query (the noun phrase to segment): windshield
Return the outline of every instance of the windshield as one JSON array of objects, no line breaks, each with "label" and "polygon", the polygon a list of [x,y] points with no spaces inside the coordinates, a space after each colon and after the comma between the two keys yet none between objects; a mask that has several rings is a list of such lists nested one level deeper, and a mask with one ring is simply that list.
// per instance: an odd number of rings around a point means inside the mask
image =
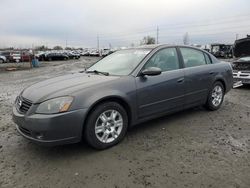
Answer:
[{"label": "windshield", "polygon": [[112,75],[126,75],[130,74],[141,61],[150,51],[150,49],[133,49],[129,50],[124,50],[118,51],[102,59],[88,69],[87,71],[95,71],[107,72]]}]

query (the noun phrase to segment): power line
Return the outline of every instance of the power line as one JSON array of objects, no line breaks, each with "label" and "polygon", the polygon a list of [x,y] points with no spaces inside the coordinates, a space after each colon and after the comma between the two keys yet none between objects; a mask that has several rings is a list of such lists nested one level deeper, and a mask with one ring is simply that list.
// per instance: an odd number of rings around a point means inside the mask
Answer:
[{"label": "power line", "polygon": [[[202,28],[206,27],[219,25],[220,26],[224,26],[222,25],[228,23],[239,24],[243,22],[247,22],[249,21],[247,20],[236,20],[238,21],[233,21],[222,23],[223,22],[202,24],[198,25],[199,24],[194,25],[193,23],[193,25],[173,27],[173,26],[171,27],[167,27],[169,28],[163,27],[161,25],[161,30],[169,30],[178,29],[182,29],[182,28],[187,30],[190,29],[200,27],[198,28],[204,27]],[[108,37],[100,37],[103,39],[107,39],[118,38],[126,36],[130,36],[135,35],[146,33],[152,33],[156,30],[151,29],[153,30],[147,30],[139,32],[130,33],[122,35],[114,36],[115,35]],[[241,26],[244,27],[246,26]],[[247,24],[249,23],[245,23]]]},{"label": "power line", "polygon": [[157,32],[156,30],[157,34],[156,40],[157,38],[156,43],[159,44],[159,27],[157,25]]},{"label": "power line", "polygon": [[[230,17],[223,18],[215,20],[200,20],[200,22],[185,23],[177,24],[166,24],[157,26],[156,33],[156,42],[159,43],[159,38],[162,38],[174,36],[183,36],[183,33],[187,31],[193,36],[197,36],[201,35],[205,36],[222,34],[230,30],[234,30],[229,32],[232,33],[238,33],[243,32],[242,28],[246,29],[249,24],[248,23],[249,18],[250,14],[245,15],[237,15]],[[145,34],[150,35],[155,35],[155,27],[148,27],[146,28],[136,29],[132,32],[122,32],[124,33],[115,32],[106,34],[98,35],[97,43],[111,43],[112,41],[121,42],[125,42],[139,40],[140,37]],[[206,32],[214,31],[219,29],[219,33],[208,33]],[[159,36],[159,26],[161,29],[161,36]],[[229,26],[225,25],[230,23],[234,26]],[[178,29],[180,33],[176,33],[176,29]],[[88,38],[88,42],[94,39]],[[199,28],[192,32],[195,28]],[[210,27],[214,26],[214,28]],[[245,17],[245,19],[242,18]],[[173,32],[174,29],[174,34]]]},{"label": "power line", "polygon": [[[250,14],[245,14],[247,15],[241,15],[230,17],[229,17],[218,19],[215,22],[213,19],[213,23],[207,24],[209,23],[204,24],[204,22],[211,22],[211,20],[200,20],[200,21],[195,23],[193,22],[177,24],[170,24],[158,25],[162,28],[160,29],[165,28],[167,27],[168,29],[171,28],[181,28],[189,26],[195,26],[197,27],[210,25],[214,25],[228,23],[232,23],[242,21],[247,21],[246,19],[242,20],[236,20],[235,18],[250,16]],[[111,36],[119,36],[130,35],[136,33],[144,33],[149,31],[153,31],[154,29],[154,27],[152,25],[151,27],[143,28],[132,31],[134,32],[129,32],[123,33],[125,32],[120,33],[118,32],[114,32],[106,34],[104,34],[100,35],[100,38],[107,38]],[[202,24],[200,23],[198,22],[202,22]],[[229,21],[226,21],[227,20]]]}]

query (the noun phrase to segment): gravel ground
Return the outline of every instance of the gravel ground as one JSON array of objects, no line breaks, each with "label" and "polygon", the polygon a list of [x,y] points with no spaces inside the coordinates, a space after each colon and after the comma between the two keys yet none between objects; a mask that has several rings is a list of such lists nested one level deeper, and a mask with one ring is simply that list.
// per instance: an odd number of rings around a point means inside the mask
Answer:
[{"label": "gravel ground", "polygon": [[121,144],[104,151],[97,151],[90,148],[84,143],[47,148],[32,144],[18,134],[11,119],[12,105],[15,98],[23,88],[39,81],[59,75],[80,70],[97,60],[96,58],[82,58],[76,61],[54,62],[43,63],[42,67],[30,70],[5,72],[0,72],[0,149],[0,188],[11,187],[57,187],[61,188],[72,187],[105,187],[109,188],[136,187],[204,187],[232,188],[250,187],[250,87],[243,87],[232,90],[228,93],[221,109],[215,112],[210,112],[200,107],[184,111],[176,114],[153,120],[135,127],[130,130]]}]

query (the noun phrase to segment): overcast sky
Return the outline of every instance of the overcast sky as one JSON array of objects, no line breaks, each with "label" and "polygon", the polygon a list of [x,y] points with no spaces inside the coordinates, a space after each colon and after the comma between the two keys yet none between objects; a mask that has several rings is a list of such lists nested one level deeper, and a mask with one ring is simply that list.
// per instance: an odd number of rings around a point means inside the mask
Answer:
[{"label": "overcast sky", "polygon": [[116,46],[138,45],[143,36],[150,35],[156,38],[156,28],[159,27],[159,43],[182,43],[184,34],[188,32],[191,43],[202,44],[216,42],[232,43],[238,34],[239,38],[245,37],[247,33],[250,34],[250,0],[0,0],[0,47],[14,46],[17,47],[28,47],[42,45],[47,45],[51,47],[56,45],[86,47],[97,47],[97,35],[99,35],[100,47]]}]

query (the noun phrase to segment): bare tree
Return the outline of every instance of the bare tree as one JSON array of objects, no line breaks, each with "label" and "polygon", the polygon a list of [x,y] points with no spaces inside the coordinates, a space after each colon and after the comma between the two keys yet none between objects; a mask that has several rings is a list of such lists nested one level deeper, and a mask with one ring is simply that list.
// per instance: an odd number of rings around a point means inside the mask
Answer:
[{"label": "bare tree", "polygon": [[145,36],[140,43],[141,43],[141,45],[155,44],[156,44],[156,41],[154,37],[149,36]]},{"label": "bare tree", "polygon": [[35,50],[40,51],[45,51],[49,49],[45,46],[43,45],[41,46],[39,46],[35,47]]},{"label": "bare tree", "polygon": [[52,49],[57,50],[62,50],[64,49],[60,46],[56,46]]},{"label": "bare tree", "polygon": [[65,47],[65,50],[72,50],[72,48],[70,47]]},{"label": "bare tree", "polygon": [[188,32],[186,32],[183,37],[183,41],[184,45],[189,45],[189,43],[190,41]]}]

